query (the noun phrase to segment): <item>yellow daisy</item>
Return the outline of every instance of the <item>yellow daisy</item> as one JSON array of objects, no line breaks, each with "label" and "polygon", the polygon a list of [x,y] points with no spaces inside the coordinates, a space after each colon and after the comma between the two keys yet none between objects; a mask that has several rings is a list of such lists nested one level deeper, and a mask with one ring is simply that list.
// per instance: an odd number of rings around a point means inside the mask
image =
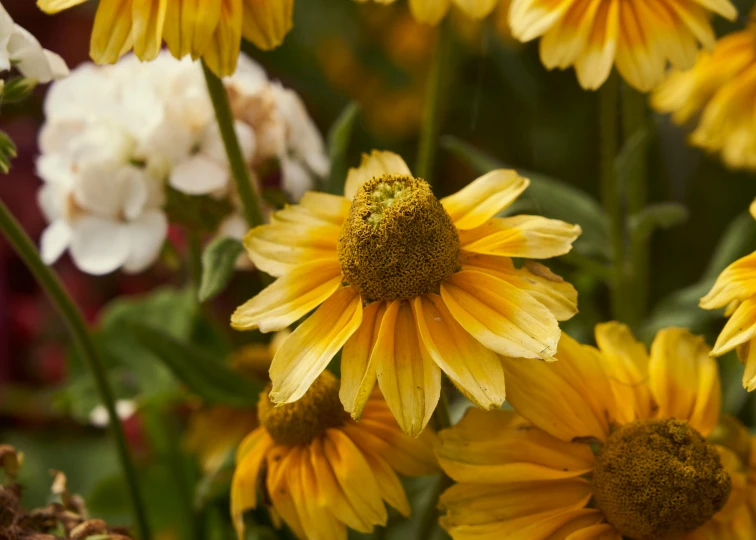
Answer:
[{"label": "yellow daisy", "polygon": [[672,119],[679,124],[685,123],[699,115],[696,128],[690,139],[692,144],[714,153],[720,153],[723,160],[729,167],[756,170],[756,103],[753,98],[756,93],[756,23],[752,22],[746,29],[726,36],[718,41],[712,53],[702,52],[693,68],[687,71],[673,71],[652,95],[651,103],[659,112],[672,113]]},{"label": "yellow daisy", "polygon": [[376,381],[404,432],[417,435],[428,422],[440,397],[442,370],[472,402],[485,409],[498,408],[505,399],[504,372],[496,353],[519,357],[552,360],[560,334],[558,322],[576,314],[576,290],[540,264],[528,263],[517,269],[510,258],[547,258],[567,253],[580,232],[579,226],[535,216],[493,217],[508,206],[527,188],[529,182],[512,171],[498,170],[485,175],[452,196],[437,201],[426,182],[412,177],[409,168],[396,153],[374,152],[348,173],[344,197],[308,191],[298,204],[273,214],[271,224],[252,229],[244,241],[254,265],[279,279],[236,310],[231,319],[234,329],[275,331],[285,327],[317,308],[283,343],[271,363],[272,401],[287,404],[300,398],[343,345],[341,399],[345,409],[358,419]]},{"label": "yellow daisy", "polygon": [[[486,413],[471,409],[459,424],[441,433],[437,452],[441,466],[457,483],[443,494],[439,503],[446,512],[440,523],[456,540],[505,538],[528,540],[646,539],[693,538],[714,520],[725,522],[741,502],[745,476],[730,452],[705,440],[718,422],[721,396],[717,365],[703,339],[677,327],[663,330],[656,336],[649,354],[624,325],[609,322],[596,327],[597,348],[581,345],[563,334],[556,364],[519,360],[504,360],[507,375],[511,377],[508,399],[517,412],[500,410]],[[742,536],[722,536],[719,540],[748,538],[754,529],[735,529]]]},{"label": "yellow daisy", "polygon": [[338,380],[326,370],[314,383],[304,397],[295,403],[275,407],[263,391],[258,406],[261,426],[248,435],[237,450],[237,466],[232,483],[231,500],[232,517],[240,540],[244,537],[243,513],[258,506],[258,486],[275,522],[281,518],[300,539],[346,540],[348,527],[361,532],[371,532],[375,525],[385,525],[387,520],[386,502],[406,517],[410,514],[409,504],[397,474],[416,476],[437,473],[432,447],[436,436],[428,429],[419,438],[411,438],[402,433],[378,392],[370,393],[360,423],[353,421],[344,411],[338,397]]},{"label": "yellow daisy", "polygon": [[[740,362],[746,365],[743,377],[743,385],[750,392],[756,390],[756,251],[734,262],[721,273],[710,292],[702,298],[699,305],[704,309],[715,309],[726,307],[725,315],[730,317],[715,343],[712,354],[718,357],[736,348]],[[756,199],[750,207],[751,214],[756,220]]]},{"label": "yellow daisy", "polygon": [[[483,19],[491,13],[500,0],[409,0],[410,9],[415,19],[419,22],[431,25],[435,25],[439,23],[447,13],[452,5],[457,7],[469,17],[475,19]],[[384,4],[392,4],[396,0],[373,0],[377,3]],[[369,0],[355,0],[361,3],[367,2]]]},{"label": "yellow daisy", "polygon": [[[98,64],[112,63],[133,48],[137,58],[148,62],[156,57],[164,40],[173,55],[178,59],[190,54],[193,59],[203,58],[211,70],[219,76],[231,75],[235,70],[242,36],[261,49],[269,50],[279,46],[292,26],[293,0],[100,0],[95,18],[90,47],[90,56]],[[38,6],[47,13],[56,13],[80,4],[87,0],[37,0]]]},{"label": "yellow daisy", "polygon": [[599,88],[606,80],[615,64],[619,72],[630,85],[641,91],[651,90],[662,81],[668,62],[682,70],[693,66],[700,43],[709,48],[714,47],[715,37],[709,18],[711,11],[732,20],[737,16],[737,10],[728,0],[513,0],[510,11],[510,23],[513,36],[524,43],[541,36],[540,53],[542,62],[549,69],[574,66],[581,86],[591,90]]}]

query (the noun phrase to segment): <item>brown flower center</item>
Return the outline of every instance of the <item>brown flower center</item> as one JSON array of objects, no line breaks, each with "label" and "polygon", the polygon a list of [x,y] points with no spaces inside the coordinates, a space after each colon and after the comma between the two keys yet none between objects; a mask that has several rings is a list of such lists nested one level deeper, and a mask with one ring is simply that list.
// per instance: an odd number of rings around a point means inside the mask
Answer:
[{"label": "brown flower center", "polygon": [[296,402],[276,405],[268,397],[270,387],[260,394],[258,405],[258,417],[260,422],[265,428],[276,443],[289,446],[309,444],[313,440],[329,428],[335,428],[343,425],[350,416],[344,410],[339,398],[339,380],[329,372],[325,371],[319,378],[315,380],[305,395]]},{"label": "brown flower center", "polygon": [[432,292],[438,292],[440,283],[457,271],[460,242],[456,228],[450,217],[424,180],[401,175],[385,175],[366,182],[355,195],[349,215],[342,228],[338,246],[339,259],[345,280],[357,289],[367,301],[405,299]]},{"label": "brown flower center", "polygon": [[622,535],[637,540],[659,540],[676,539],[704,524],[725,505],[731,490],[731,478],[722,465],[716,448],[705,440],[687,421],[675,419],[659,419],[635,422],[623,426],[611,434],[598,456],[593,476],[595,505],[601,510],[608,521],[619,530]]}]

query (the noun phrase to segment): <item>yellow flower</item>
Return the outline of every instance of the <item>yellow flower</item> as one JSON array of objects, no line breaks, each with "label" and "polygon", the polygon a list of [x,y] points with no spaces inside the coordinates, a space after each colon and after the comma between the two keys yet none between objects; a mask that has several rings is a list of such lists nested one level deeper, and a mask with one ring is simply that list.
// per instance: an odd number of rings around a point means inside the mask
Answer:
[{"label": "yellow flower", "polygon": [[702,52],[693,68],[687,71],[673,71],[654,93],[651,102],[658,111],[672,114],[672,119],[680,125],[700,115],[696,128],[691,137],[692,144],[714,153],[720,153],[723,160],[729,167],[756,170],[756,103],[753,98],[756,93],[756,23],[752,22],[745,30],[731,34],[719,40],[712,53]]},{"label": "yellow flower", "polygon": [[[95,18],[90,47],[90,56],[98,64],[112,63],[133,48],[137,58],[148,62],[156,57],[164,40],[173,55],[178,59],[190,54],[193,59],[203,58],[211,70],[219,76],[231,75],[235,70],[242,36],[261,49],[268,50],[279,46],[292,26],[293,0],[100,0]],[[47,13],[56,13],[82,3],[87,0],[37,0],[38,6]]]},{"label": "yellow flower", "polygon": [[[563,333],[555,365],[523,360],[504,360],[507,376],[511,376],[508,399],[517,412],[500,410],[485,413],[472,409],[459,424],[440,433],[437,452],[441,466],[457,483],[443,494],[439,503],[446,512],[440,523],[457,540],[503,537],[532,540],[560,539],[699,538],[714,519],[723,524],[741,504],[745,477],[732,452],[704,440],[718,423],[721,397],[717,366],[702,338],[678,328],[663,329],[655,338],[649,354],[624,325],[609,322],[596,327],[597,348],[581,345]],[[719,536],[718,540],[748,538],[754,529],[736,527],[741,536]]]},{"label": "yellow flower", "polygon": [[299,402],[275,407],[262,392],[258,406],[261,426],[247,436],[237,450],[237,466],[232,483],[231,498],[232,517],[240,540],[244,534],[243,512],[258,507],[257,486],[262,486],[275,523],[281,518],[300,539],[347,539],[347,527],[363,532],[371,532],[375,525],[385,525],[387,520],[386,502],[405,516],[410,516],[410,507],[397,473],[410,476],[434,474],[438,468],[431,448],[436,436],[428,429],[418,438],[403,436],[379,392],[372,393],[366,404],[362,421],[356,423],[343,410],[338,397],[338,380],[328,372],[324,372]]},{"label": "yellow flower", "polygon": [[[499,0],[409,0],[410,10],[417,21],[431,25],[436,25],[447,13],[453,4],[459,8],[469,17],[475,19],[482,19],[489,15],[495,8]],[[377,3],[384,4],[391,4],[396,0],[373,0]],[[369,0],[355,0],[362,3]]]},{"label": "yellow flower", "polygon": [[[700,300],[700,306],[704,309],[715,309],[726,307],[726,315],[731,317],[718,337],[712,352],[716,356],[720,356],[736,348],[740,362],[746,365],[743,377],[743,386],[750,392],[756,390],[756,251],[734,262],[721,273],[710,292]],[[756,220],[756,199],[750,207],[751,213]]]},{"label": "yellow flower", "polygon": [[714,47],[715,37],[709,19],[711,11],[732,20],[738,15],[730,0],[566,0],[558,2],[551,0],[512,0],[510,22],[513,36],[524,43],[541,36],[540,53],[542,62],[549,69],[574,66],[581,86],[587,89],[597,89],[605,82],[615,63],[620,73],[630,85],[641,91],[649,91],[661,82],[668,62],[681,69],[688,69],[695,61],[699,42],[709,48]]},{"label": "yellow flower", "polygon": [[405,433],[417,435],[427,423],[440,397],[442,370],[472,402],[485,409],[498,408],[505,399],[504,372],[497,354],[551,360],[560,336],[558,322],[576,314],[576,290],[545,267],[531,262],[517,269],[510,258],[549,258],[568,252],[581,229],[577,226],[536,216],[494,217],[525,191],[529,182],[512,171],[498,170],[485,175],[452,196],[437,201],[426,182],[414,178],[400,156],[387,152],[372,152],[357,169],[351,169],[345,184],[345,197],[308,191],[298,204],[273,214],[270,225],[254,228],[244,239],[249,255],[257,267],[280,279],[236,310],[232,317],[233,328],[266,332],[282,329],[317,308],[284,342],[271,363],[272,401],[289,404],[300,398],[343,345],[341,399],[345,408],[357,420],[376,382]]}]

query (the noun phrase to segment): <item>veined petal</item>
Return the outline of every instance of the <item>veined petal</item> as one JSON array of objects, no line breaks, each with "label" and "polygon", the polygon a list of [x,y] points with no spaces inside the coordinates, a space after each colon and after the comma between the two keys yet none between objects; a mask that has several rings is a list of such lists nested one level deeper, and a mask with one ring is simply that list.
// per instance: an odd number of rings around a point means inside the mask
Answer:
[{"label": "veined petal", "polygon": [[574,287],[560,276],[556,275],[545,266],[533,261],[527,261],[522,268],[517,269],[510,258],[497,256],[473,254],[468,254],[462,264],[463,270],[472,270],[486,273],[505,281],[520,289],[525,290],[532,297],[551,311],[558,321],[570,320],[578,311],[577,304],[577,292]]},{"label": "veined petal", "polygon": [[462,327],[486,347],[500,354],[516,357],[550,359],[555,353],[560,334],[559,326],[553,314],[545,307],[525,292],[506,282],[490,275],[475,271],[466,270],[453,275],[445,282],[441,284],[441,295],[449,311]]},{"label": "veined petal", "polygon": [[48,14],[54,14],[86,2],[88,0],[37,0],[37,6],[43,11]]},{"label": "veined petal", "polygon": [[582,518],[583,522],[567,523],[568,530],[564,533],[560,530],[561,538],[569,538],[569,540],[622,540],[622,535],[615,527],[608,523],[602,523],[604,518],[600,512],[596,510]]},{"label": "veined petal", "polygon": [[453,317],[439,295],[428,294],[414,299],[412,305],[420,336],[428,352],[435,362],[450,378],[463,394],[478,406],[488,410],[500,407],[505,399],[505,385],[503,368],[497,356],[492,350],[488,349],[466,331]]},{"label": "veined petal", "polygon": [[337,246],[338,238],[330,226],[304,226],[284,227],[276,225],[263,225],[249,231],[245,237],[243,242],[249,257],[256,267],[275,277],[283,276],[293,271],[299,266],[316,261],[330,261],[338,264]]},{"label": "veined petal", "polygon": [[221,0],[198,0],[190,2],[183,0],[169,0],[164,27],[164,39],[174,57],[179,58],[190,55],[196,60],[205,53],[214,35],[221,16]]},{"label": "veined petal", "polygon": [[616,400],[618,416],[617,421],[623,424],[637,420],[650,419],[653,402],[648,384],[648,370],[649,358],[645,345],[635,339],[630,330],[626,325],[615,322],[611,322],[597,325],[595,329],[595,338],[601,353],[602,364],[608,376]]},{"label": "veined petal", "polygon": [[517,171],[501,169],[490,172],[474,181],[453,195],[441,199],[441,203],[449,214],[457,228],[462,230],[473,229],[482,225],[495,215],[511,205],[529,186],[530,181],[518,175]]},{"label": "veined petal", "polygon": [[557,68],[564,69],[574,64],[585,48],[589,37],[597,22],[596,13],[605,2],[601,0],[576,0],[569,8],[561,19],[547,32],[543,36],[541,40],[539,50],[542,63],[549,69]]},{"label": "veined petal", "polygon": [[441,431],[436,451],[442,468],[454,481],[462,483],[505,483],[544,480],[554,480],[585,475],[593,469],[595,459],[588,445],[562,441],[535,427],[515,412],[499,410],[484,412],[478,409],[469,408],[460,422],[451,428]]},{"label": "veined petal", "polygon": [[541,36],[554,26],[575,0],[512,0],[509,14],[510,26],[513,36],[520,41],[526,42]]},{"label": "veined petal", "polygon": [[756,347],[753,339],[738,347],[738,358],[745,367],[743,378],[743,387],[749,392],[756,390]]},{"label": "veined petal", "polygon": [[592,28],[587,37],[587,43],[575,63],[576,73],[581,86],[586,89],[593,90],[598,89],[608,78],[614,62],[619,38],[620,18],[620,0],[612,0],[608,3],[601,0]]},{"label": "veined petal", "polygon": [[711,291],[701,299],[699,304],[702,309],[717,309],[728,305],[734,300],[743,300],[751,296],[756,296],[756,251],[736,261],[727,267],[718,277]]},{"label": "veined petal", "polygon": [[721,389],[716,361],[710,355],[710,350],[702,337],[692,335],[689,331],[678,328],[660,330],[652,344],[649,365],[649,385],[658,408],[658,416],[685,419],[705,437],[712,431],[719,419],[721,398]]},{"label": "veined petal", "polygon": [[429,420],[440,398],[441,384],[441,371],[430,357],[418,333],[412,309],[407,301],[393,301],[388,304],[370,360],[375,366],[378,383],[388,405],[403,431],[412,436],[419,435]]},{"label": "veined petal", "polygon": [[231,75],[235,73],[241,45],[243,11],[242,0],[219,0],[221,7],[221,12],[219,20],[212,38],[204,51],[200,52],[210,70],[220,77]]},{"label": "veined petal", "polygon": [[443,17],[447,12],[451,4],[451,0],[409,0],[410,9],[415,19],[420,22],[431,25],[436,25]]},{"label": "veined petal", "polygon": [[406,518],[410,516],[411,510],[404,488],[399,478],[396,473],[388,463],[378,454],[372,451],[359,448],[371,469],[378,485],[378,488],[382,498],[384,500]]},{"label": "veined petal", "polygon": [[363,310],[363,320],[361,325],[345,344],[342,352],[340,398],[345,410],[351,414],[354,419],[359,419],[376,383],[376,370],[375,363],[369,363],[377,339],[383,316],[386,310],[386,301],[369,303]]},{"label": "veined petal", "polygon": [[306,320],[285,340],[272,360],[270,371],[272,386],[269,398],[276,403],[290,403],[300,399],[348,339],[359,327],[362,320],[362,301],[358,292],[353,287],[340,287]]},{"label": "veined petal", "polygon": [[482,19],[488,16],[494,9],[498,3],[498,0],[454,0],[454,3],[465,13],[470,17],[474,19]]},{"label": "veined petal", "polygon": [[718,337],[712,352],[715,356],[720,356],[740,345],[756,337],[756,297],[744,300],[733,313]]},{"label": "veined petal", "polygon": [[237,330],[253,330],[259,328],[262,333],[282,330],[325,301],[341,286],[341,269],[336,261],[316,261],[312,263],[299,266],[290,273],[280,278],[237,309],[231,317],[231,325]]},{"label": "veined petal", "polygon": [[408,166],[400,156],[392,152],[372,150],[371,154],[363,154],[360,166],[356,168],[350,168],[346,178],[344,194],[347,199],[352,200],[359,188],[366,182],[376,177],[389,174],[395,174],[411,176],[411,172]]},{"label": "veined petal", "polygon": [[461,250],[481,254],[538,259],[554,257],[570,252],[572,244],[582,232],[580,226],[538,216],[529,216],[524,215],[504,218],[493,218],[481,226],[471,230],[460,231]]},{"label": "veined petal", "polygon": [[293,16],[294,0],[244,0],[244,13],[242,31],[244,38],[263,50],[271,50],[279,46],[293,26]]},{"label": "veined petal", "polygon": [[159,53],[162,43],[163,30],[167,8],[168,0],[133,0],[132,14],[133,24],[132,34],[134,39],[134,52],[139,59],[146,61],[153,60]]},{"label": "veined petal", "polygon": [[617,416],[615,399],[606,373],[603,369],[599,351],[592,347],[580,344],[566,334],[562,333],[557,356],[558,361],[550,364],[530,360],[501,357],[507,379],[508,402],[523,416],[539,428],[564,441],[585,438],[605,440],[609,433],[610,425]]},{"label": "veined petal", "polygon": [[[299,538],[305,538],[305,533],[297,509],[293,494],[294,489],[299,489],[299,464],[303,458],[303,450],[299,447],[292,447],[276,446],[270,451],[267,461],[266,487],[276,512]],[[295,471],[297,477],[291,477]],[[276,518],[276,522],[280,524],[280,520]]]},{"label": "veined petal", "polygon": [[342,196],[310,191],[306,191],[299,202],[299,205],[321,219],[328,221],[341,228],[343,223],[347,218],[349,214],[351,206],[350,200]]},{"label": "veined petal", "polygon": [[96,13],[90,43],[90,54],[93,60],[99,64],[113,63],[131,48],[132,40],[132,0],[101,0]]},{"label": "veined petal", "polygon": [[231,514],[235,529],[239,538],[244,538],[244,524],[243,515],[246,510],[257,508],[257,493],[259,472],[268,452],[274,443],[264,428],[259,427],[247,436],[240,445],[237,455],[237,467],[234,473],[231,490]]}]

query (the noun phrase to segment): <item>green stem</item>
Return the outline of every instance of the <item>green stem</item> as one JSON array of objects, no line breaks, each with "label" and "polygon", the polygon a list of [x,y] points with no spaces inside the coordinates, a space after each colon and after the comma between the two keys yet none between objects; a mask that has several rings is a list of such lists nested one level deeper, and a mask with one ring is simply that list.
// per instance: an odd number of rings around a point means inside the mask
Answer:
[{"label": "green stem", "polygon": [[109,426],[115,442],[133,509],[139,534],[142,540],[149,540],[151,535],[144,504],[138,483],[136,469],[131,457],[122,426],[116,411],[114,396],[107,377],[106,370],[92,339],[84,318],[56,275],[41,259],[34,244],[6,206],[0,200],[0,229],[50,298],[66,322],[75,346],[93,374],[99,396],[107,411],[110,419]]},{"label": "green stem", "polygon": [[207,66],[203,60],[202,64],[208,90],[215,112],[216,117],[229,161],[231,170],[242,205],[245,219],[250,227],[262,225],[264,221],[258,196],[250,178],[249,171],[243,157],[234,126],[234,122],[226,90],[222,82]]},{"label": "green stem", "polygon": [[[431,495],[428,506],[424,510],[421,520],[418,538],[425,540],[431,538],[434,530],[438,525],[439,514],[438,505],[438,501],[443,492],[451,486],[454,482],[444,473],[442,473]],[[433,414],[433,420],[437,431],[451,427],[448,398],[442,387],[441,397],[436,409]]]},{"label": "green stem", "polygon": [[[630,239],[629,257],[632,274],[632,314],[631,325],[637,326],[646,314],[648,301],[649,269],[649,251],[650,235],[632,235]],[[645,95],[623,84],[621,95],[622,121],[623,137],[626,142],[637,133],[648,128],[648,114]],[[640,162],[633,169],[634,174],[628,177],[626,186],[627,200],[627,212],[629,216],[637,215],[643,210],[647,202],[647,154],[638,157]]]},{"label": "green stem", "polygon": [[437,151],[440,127],[440,120],[442,96],[447,67],[450,61],[451,46],[450,25],[445,19],[439,26],[436,40],[435,49],[426,84],[424,107],[419,146],[415,170],[415,175],[433,185],[433,169]]},{"label": "green stem", "polygon": [[599,90],[599,131],[601,194],[603,205],[609,220],[609,229],[612,246],[612,277],[610,281],[612,317],[616,320],[627,321],[627,314],[625,267],[625,224],[621,193],[615,167],[615,162],[619,147],[619,113],[618,108],[619,86],[617,74],[613,73]]}]

